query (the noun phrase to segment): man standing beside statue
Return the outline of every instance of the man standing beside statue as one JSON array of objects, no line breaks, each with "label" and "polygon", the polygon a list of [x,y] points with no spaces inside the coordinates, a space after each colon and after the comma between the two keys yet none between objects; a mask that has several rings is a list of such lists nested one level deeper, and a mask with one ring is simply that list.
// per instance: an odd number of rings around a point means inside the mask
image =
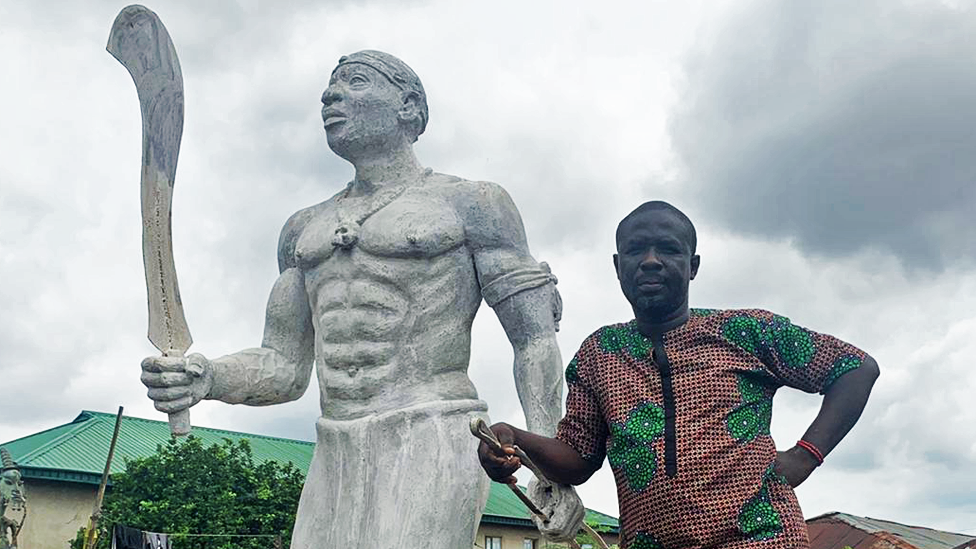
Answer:
[{"label": "man standing beside statue", "polygon": [[561,413],[561,360],[554,335],[561,307],[550,270],[530,255],[520,216],[509,195],[500,186],[437,173],[419,164],[412,146],[429,121],[426,94],[418,76],[399,59],[378,51],[363,51],[341,58],[322,97],[322,116],[330,149],[355,167],[354,180],[328,200],[295,213],[284,225],[278,245],[279,276],[269,297],[262,346],[210,360],[197,353],[184,358],[152,357],[143,361],[143,380],[158,410],[172,414],[205,399],[258,406],[294,401],[305,392],[315,363],[320,392],[321,417],[317,420],[317,444],[301,498],[291,546],[296,549],[331,547],[416,547],[451,549],[471,547],[489,485],[476,460],[477,441],[467,433],[471,416],[485,416],[487,408],[467,376],[472,322],[483,298],[494,309],[514,349],[515,379],[528,430],[551,437]]},{"label": "man standing beside statue", "polygon": [[[574,485],[583,484],[607,459],[614,473],[620,509],[622,547],[629,549],[797,549],[809,547],[806,525],[793,489],[804,481],[847,434],[861,415],[879,371],[876,361],[863,351],[832,336],[807,330],[772,312],[753,309],[714,310],[689,308],[689,285],[700,269],[695,227],[686,215],[667,202],[651,201],[636,208],[618,224],[613,262],[619,284],[635,315],[631,321],[602,327],[585,339],[564,373],[569,387],[566,410],[555,437],[529,433],[502,423],[491,426],[502,447],[496,451],[483,444],[478,448],[484,468],[494,480],[505,483],[521,464],[512,446],[518,446],[550,480]],[[820,412],[795,445],[778,453],[770,433],[773,395],[783,385],[824,396]]]}]

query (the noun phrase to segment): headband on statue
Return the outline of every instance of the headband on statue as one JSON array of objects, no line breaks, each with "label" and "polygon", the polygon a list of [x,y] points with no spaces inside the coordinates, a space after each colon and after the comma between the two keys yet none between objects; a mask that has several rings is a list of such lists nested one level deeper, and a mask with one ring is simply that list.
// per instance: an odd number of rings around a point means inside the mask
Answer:
[{"label": "headband on statue", "polygon": [[399,59],[389,54],[373,50],[365,50],[341,57],[336,68],[333,72],[343,65],[356,63],[368,66],[380,73],[389,81],[403,91],[415,92],[419,97],[419,103],[421,107],[422,122],[418,135],[424,132],[428,119],[428,108],[424,88],[419,78],[409,66]]}]

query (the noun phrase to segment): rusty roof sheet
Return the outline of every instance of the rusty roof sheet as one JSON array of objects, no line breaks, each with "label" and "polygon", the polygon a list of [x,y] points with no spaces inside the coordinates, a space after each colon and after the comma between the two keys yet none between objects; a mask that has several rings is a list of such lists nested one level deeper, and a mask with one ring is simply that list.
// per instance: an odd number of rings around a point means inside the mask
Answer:
[{"label": "rusty roof sheet", "polygon": [[[971,543],[976,549],[976,538],[970,535],[941,531],[925,527],[905,525],[896,522],[852,515],[837,512],[826,514],[807,520],[810,531],[812,548],[821,549],[840,549],[849,546],[855,549],[881,548],[886,547],[902,549],[955,549]],[[830,523],[846,525],[850,528],[829,528]],[[864,533],[859,534],[851,530]]]}]

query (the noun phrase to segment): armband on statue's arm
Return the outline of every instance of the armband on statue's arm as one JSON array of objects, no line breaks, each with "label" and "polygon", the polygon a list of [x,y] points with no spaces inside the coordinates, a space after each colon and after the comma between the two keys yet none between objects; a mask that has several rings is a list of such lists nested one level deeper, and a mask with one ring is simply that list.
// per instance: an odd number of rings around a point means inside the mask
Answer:
[{"label": "armband on statue's arm", "polygon": [[558,281],[557,277],[551,273],[549,265],[545,262],[540,262],[537,268],[524,268],[508,272],[482,287],[482,295],[488,305],[493,308],[499,303],[520,292],[540,287],[552,283],[552,311],[556,332],[559,328],[559,322],[562,316],[562,301],[556,285]]}]

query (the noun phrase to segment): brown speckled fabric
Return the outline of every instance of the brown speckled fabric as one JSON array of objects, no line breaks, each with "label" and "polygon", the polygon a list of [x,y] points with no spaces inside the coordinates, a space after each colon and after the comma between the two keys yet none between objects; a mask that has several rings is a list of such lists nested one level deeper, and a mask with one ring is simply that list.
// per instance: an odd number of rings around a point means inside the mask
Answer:
[{"label": "brown speckled fabric", "polygon": [[683,325],[648,339],[639,332],[634,321],[602,328],[586,339],[567,369],[567,410],[556,435],[586,458],[601,463],[608,458],[617,483],[623,547],[630,549],[726,548],[763,547],[771,549],[809,547],[802,512],[791,487],[771,469],[777,452],[769,431],[773,394],[783,385],[809,392],[825,392],[839,376],[861,365],[865,353],[833,337],[795,326],[787,319],[762,310],[722,310],[692,309],[690,319]]}]

